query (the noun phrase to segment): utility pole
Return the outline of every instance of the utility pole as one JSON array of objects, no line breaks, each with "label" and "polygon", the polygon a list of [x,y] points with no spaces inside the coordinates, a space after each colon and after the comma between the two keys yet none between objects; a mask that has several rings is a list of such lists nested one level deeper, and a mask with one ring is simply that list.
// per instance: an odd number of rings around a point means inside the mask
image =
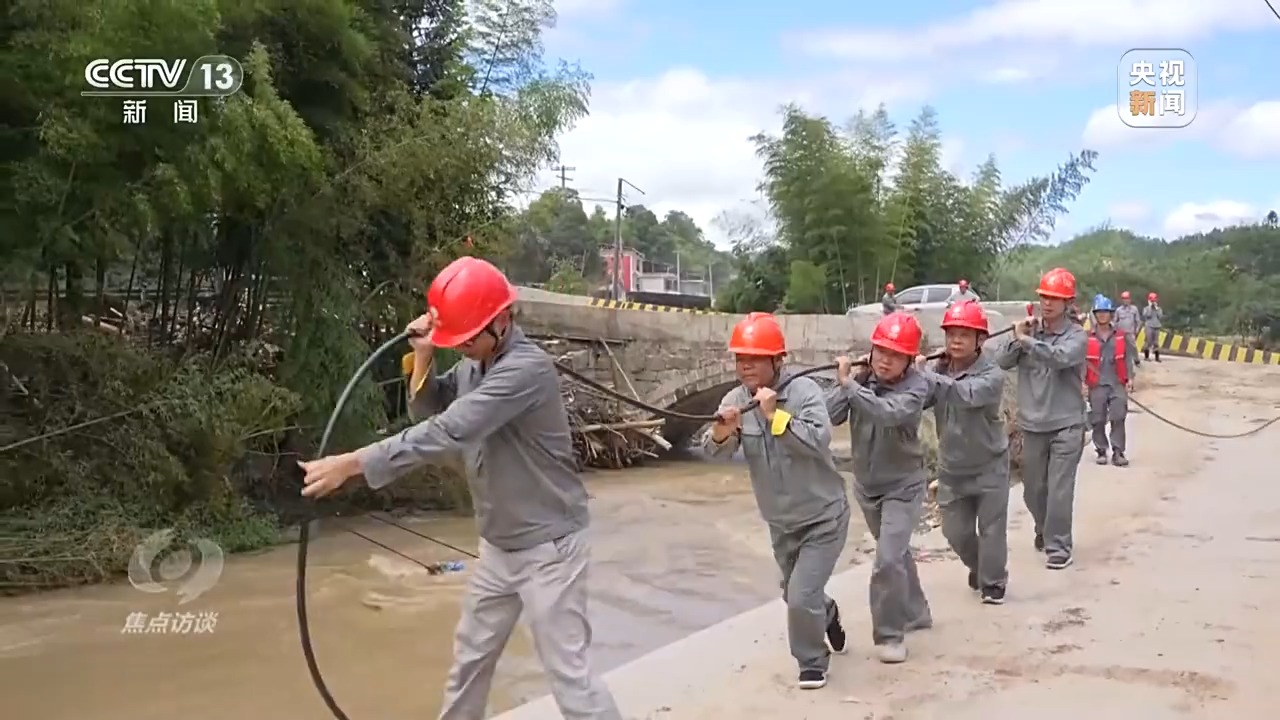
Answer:
[{"label": "utility pole", "polygon": [[629,186],[644,196],[644,191],[620,176],[617,181],[616,202],[615,233],[615,240],[613,270],[613,291],[610,299],[617,300],[622,299],[623,292],[621,276],[621,268],[623,248],[622,233],[622,214],[624,206],[624,184]]},{"label": "utility pole", "polygon": [[567,191],[567,182],[573,179],[567,176],[568,172],[576,171],[576,167],[567,167],[562,164],[551,169],[556,171],[561,182],[561,187],[562,191]]}]

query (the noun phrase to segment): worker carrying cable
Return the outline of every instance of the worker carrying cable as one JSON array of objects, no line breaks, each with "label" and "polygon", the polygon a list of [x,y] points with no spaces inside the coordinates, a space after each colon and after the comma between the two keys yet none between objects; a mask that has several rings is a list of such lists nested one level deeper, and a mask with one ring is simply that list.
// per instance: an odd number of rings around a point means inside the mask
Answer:
[{"label": "worker carrying cable", "polygon": [[[740,446],[745,457],[759,511],[769,529],[773,554],[781,573],[791,654],[799,665],[798,685],[804,689],[817,689],[826,685],[831,651],[846,652],[846,637],[837,603],[824,592],[847,540],[850,508],[843,478],[836,469],[830,448],[831,427],[822,390],[810,377],[798,377],[783,364],[786,350],[783,333],[774,315],[753,311],[733,328],[728,350],[734,355],[739,385],[723,396],[718,413],[721,420],[713,425],[702,441],[704,449],[711,457],[730,457]],[[739,410],[753,399],[760,401],[758,408],[741,415]]]},{"label": "worker carrying cable", "polygon": [[1054,268],[1043,274],[1038,288],[1040,319],[1029,317],[1014,324],[1014,336],[999,351],[995,360],[1003,370],[1017,369],[1018,414],[1017,422],[1024,435],[1023,464],[1024,500],[1034,520],[1036,550],[1046,552],[1046,568],[1063,569],[1073,564],[1072,524],[1076,475],[1084,444],[1085,402],[1083,392],[1088,333],[1069,316],[1076,294],[1076,278],[1064,268]]},{"label": "worker carrying cable", "polygon": [[827,394],[827,406],[832,422],[837,426],[848,422],[851,430],[854,479],[853,495],[877,544],[869,591],[873,639],[881,663],[901,663],[907,659],[906,633],[932,627],[931,613],[910,548],[910,539],[923,514],[927,483],[920,423],[930,388],[929,382],[912,366],[920,346],[923,331],[913,315],[897,311],[879,320],[871,335],[872,352],[860,360],[866,365],[854,375],[849,357],[837,358],[837,387]]},{"label": "worker carrying cable", "polygon": [[944,315],[941,325],[945,334],[945,355],[930,365],[924,356],[917,359],[917,367],[932,386],[925,407],[934,410],[939,447],[939,475],[936,499],[941,513],[943,535],[968,569],[968,585],[987,604],[1003,604],[1008,580],[1007,530],[1010,460],[1007,435],[1001,411],[1005,374],[989,356],[982,354],[982,346],[990,334],[986,314],[977,302],[968,301],[951,306]]},{"label": "worker carrying cable", "polygon": [[[517,292],[498,268],[479,258],[462,257],[441,270],[428,291],[429,312],[408,325],[415,356],[410,385],[410,414],[419,423],[398,434],[355,451],[302,463],[306,497],[320,497],[333,492],[361,473],[372,488],[380,488],[425,463],[462,455],[480,530],[479,557],[466,592],[454,642],[455,657],[447,680],[440,720],[477,720],[484,717],[497,663],[523,609],[527,609],[534,642],[562,716],[569,720],[622,720],[610,691],[590,666],[588,654],[593,632],[588,617],[588,494],[578,474],[568,420],[553,359],[527,338],[511,316]],[[466,357],[444,373],[433,373],[434,347],[456,348]]]},{"label": "worker carrying cable", "polygon": [[[1114,307],[1110,299],[1099,295],[1093,306],[1094,321],[1087,340],[1085,382],[1088,394],[1088,422],[1091,427],[1097,465],[1108,464],[1108,450],[1111,450],[1110,463],[1122,467],[1130,465],[1126,453],[1126,421],[1128,409],[1128,393],[1132,388],[1137,352],[1133,336],[1113,324]],[[1109,438],[1107,430],[1108,422],[1111,428]]]}]

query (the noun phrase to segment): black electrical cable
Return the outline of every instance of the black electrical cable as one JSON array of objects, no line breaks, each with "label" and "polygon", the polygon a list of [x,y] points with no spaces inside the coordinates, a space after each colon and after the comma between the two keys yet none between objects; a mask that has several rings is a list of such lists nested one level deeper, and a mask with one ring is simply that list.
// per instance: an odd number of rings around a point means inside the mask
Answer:
[{"label": "black electrical cable", "polygon": [[[297,559],[296,608],[302,649],[314,685],[336,720],[351,720],[337,704],[319,669],[312,644],[307,612],[306,595],[307,567],[311,522],[305,522],[300,529]],[[323,457],[327,451],[337,420],[347,405],[355,388],[381,358],[410,337],[410,332],[404,332],[389,340],[377,348],[355,372],[340,395],[325,427],[316,456]],[[714,415],[698,415],[652,406],[595,381],[557,361],[557,370],[573,380],[619,401],[661,417],[676,420],[700,422],[715,422],[719,418]],[[1216,435],[1195,430],[1158,415],[1135,399],[1137,405],[1162,421],[1182,430],[1201,436],[1215,438],[1232,438],[1255,434],[1280,421],[1280,416],[1250,431],[1234,435]],[[378,516],[370,517],[475,559],[475,554]],[[796,378],[837,368],[836,364],[828,364],[798,372],[778,386],[779,391]],[[362,535],[360,536],[403,557],[408,557],[382,544]],[[745,413],[757,407],[759,403],[754,400],[740,410]],[[1012,331],[1011,326],[990,335],[994,338]],[[942,358],[945,353],[940,351],[926,357],[931,360]],[[865,362],[854,362],[855,365],[865,366]]]},{"label": "black electrical cable", "polygon": [[[336,720],[351,720],[337,703],[329,689],[318,666],[311,639],[306,603],[307,563],[312,520],[302,523],[300,528],[296,567],[295,605],[299,626],[300,639],[305,660],[314,685]],[[377,348],[354,373],[340,395],[328,420],[315,457],[325,456],[339,417],[346,407],[355,388],[382,357],[392,351],[409,337],[409,332],[404,332],[387,341]]]},{"label": "black electrical cable", "polygon": [[[351,720],[337,703],[328,687],[318,666],[311,638],[306,597],[308,555],[312,520],[301,524],[300,528],[296,567],[296,611],[303,654],[314,685],[336,720]],[[315,457],[325,457],[339,417],[346,407],[355,389],[378,361],[410,337],[410,333],[406,331],[390,339],[377,348],[353,374],[340,395],[326,424]],[[557,369],[572,379],[616,399],[653,414],[670,419],[701,422],[715,422],[718,418],[714,415],[695,415],[653,406],[622,394],[579,373],[560,363],[556,363]],[[379,520],[474,558],[474,554],[400,525],[374,516]],[[796,378],[823,371],[836,369],[836,364],[830,364],[807,369],[792,376],[778,387],[779,391]],[[757,407],[759,403],[754,400],[741,410],[746,412]],[[929,356],[932,360],[941,357],[942,352]],[[1013,328],[1007,328],[992,336],[1006,333]],[[374,542],[385,549],[385,544]]]}]

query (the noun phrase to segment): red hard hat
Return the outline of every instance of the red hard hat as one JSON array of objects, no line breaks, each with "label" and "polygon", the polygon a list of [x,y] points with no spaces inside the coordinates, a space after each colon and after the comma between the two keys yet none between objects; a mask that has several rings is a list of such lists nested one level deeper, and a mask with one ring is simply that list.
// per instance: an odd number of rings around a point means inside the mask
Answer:
[{"label": "red hard hat", "polygon": [[891,282],[887,283],[886,282],[885,288],[886,292],[890,292],[890,293],[894,292],[895,288],[894,284]]},{"label": "red hard hat", "polygon": [[942,328],[954,327],[974,329],[989,334],[989,326],[987,318],[979,303],[972,301],[959,302],[947,310],[941,324]]},{"label": "red hard hat", "polygon": [[1120,294],[1120,298],[1123,300],[1127,300],[1131,298],[1131,295],[1129,291],[1124,291]]},{"label": "red hard hat", "polygon": [[959,279],[958,285],[961,290],[967,290],[969,286],[967,279]]},{"label": "red hard hat", "polygon": [[441,271],[432,283],[427,294],[427,305],[437,313],[429,340],[434,346],[445,348],[456,347],[473,338],[493,321],[496,316],[516,301],[518,292],[499,269],[485,260],[465,255],[452,262]]},{"label": "red hard hat", "polygon": [[883,317],[877,324],[873,331],[871,338],[871,345],[912,356],[917,355],[922,337],[922,330],[917,320],[913,315],[903,312],[895,312]]},{"label": "red hard hat", "polygon": [[728,350],[735,354],[763,356],[777,356],[786,352],[784,335],[777,320],[772,314],[763,312],[751,312],[733,328]]},{"label": "red hard hat", "polygon": [[1148,294],[1148,301],[1150,302],[1154,302],[1158,299],[1158,295],[1154,292],[1152,292]]},{"label": "red hard hat", "polygon": [[1076,294],[1076,280],[1073,274],[1062,268],[1054,268],[1044,274],[1041,279],[1037,293],[1042,296],[1063,299],[1073,299]]}]

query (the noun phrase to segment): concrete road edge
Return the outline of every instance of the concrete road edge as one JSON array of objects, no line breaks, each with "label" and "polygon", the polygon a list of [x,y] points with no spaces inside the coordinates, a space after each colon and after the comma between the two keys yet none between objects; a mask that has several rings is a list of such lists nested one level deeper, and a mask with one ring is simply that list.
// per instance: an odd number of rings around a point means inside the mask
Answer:
[{"label": "concrete road edge", "polygon": [[[785,606],[780,598],[704,629],[606,673],[604,677],[626,717],[644,717],[698,698],[711,689],[720,689],[745,667],[766,658],[782,667],[790,667],[786,641]],[[869,556],[866,562],[833,576],[827,587],[828,594],[840,602],[846,615],[865,613],[871,563]],[[552,697],[548,695],[496,716],[493,720],[559,720],[561,716]],[[851,649],[871,644],[869,638],[850,636]],[[846,621],[846,627],[864,625]]]}]

